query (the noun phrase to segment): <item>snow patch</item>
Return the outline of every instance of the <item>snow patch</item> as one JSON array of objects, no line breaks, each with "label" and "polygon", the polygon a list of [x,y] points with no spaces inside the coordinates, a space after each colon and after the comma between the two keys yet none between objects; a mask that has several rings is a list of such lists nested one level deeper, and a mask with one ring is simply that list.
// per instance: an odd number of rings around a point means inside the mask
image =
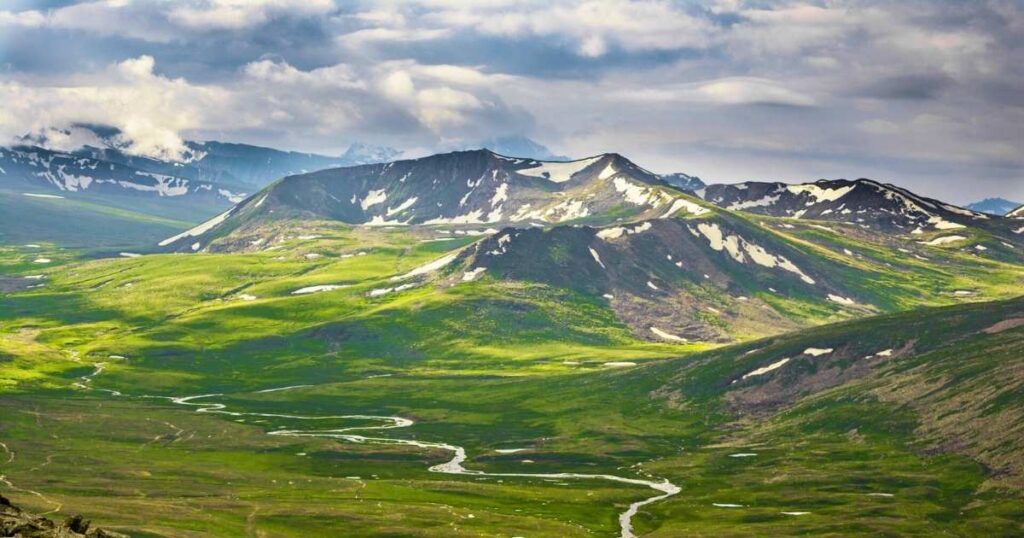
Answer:
[{"label": "snow patch", "polygon": [[391,280],[394,281],[403,280],[433,272],[446,266],[456,259],[458,255],[457,252],[437,259],[414,269],[403,275],[392,277]]},{"label": "snow patch", "polygon": [[513,448],[511,449],[495,449],[494,452],[500,454],[513,454],[530,450],[529,448]]},{"label": "snow patch", "polygon": [[852,185],[834,188],[825,188],[813,183],[808,184],[790,185],[786,187],[789,192],[796,194],[806,193],[815,199],[815,203],[827,201],[835,201],[849,193],[855,187]]},{"label": "snow patch", "polygon": [[404,211],[416,203],[419,197],[411,197],[396,207],[387,209],[386,214],[389,217],[400,212]]},{"label": "snow patch", "polygon": [[950,235],[948,236],[937,237],[927,241],[919,242],[919,243],[930,246],[936,246],[955,242],[967,239],[965,236],[957,235]]},{"label": "snow patch", "polygon": [[385,202],[387,198],[386,192],[383,188],[378,190],[370,190],[364,198],[360,202],[360,206],[364,211],[375,205]]},{"label": "snow patch", "polygon": [[346,285],[317,285],[313,286],[305,287],[294,291],[290,294],[295,295],[299,295],[308,294],[345,288],[349,286]]},{"label": "snow patch", "polygon": [[517,173],[528,176],[547,179],[556,183],[562,183],[570,180],[576,174],[602,158],[602,156],[596,156],[591,158],[576,161],[564,162],[551,162],[535,161],[531,167],[517,170]]},{"label": "snow patch", "polygon": [[[193,228],[174,236],[163,240],[158,243],[158,246],[166,246],[179,240],[188,237],[193,237],[201,235],[224,221],[234,211],[234,207]],[[199,250],[194,247],[193,250]]]},{"label": "snow patch", "polygon": [[765,207],[774,204],[779,200],[781,195],[776,195],[772,196],[771,195],[755,200],[750,200],[742,202],[734,203],[727,207],[728,210],[744,210],[757,207]]},{"label": "snow patch", "polygon": [[669,218],[682,209],[686,209],[687,212],[693,215],[701,215],[707,213],[709,210],[697,204],[683,198],[678,198],[674,200],[669,208],[660,218]]},{"label": "snow patch", "polygon": [[652,333],[663,339],[671,341],[680,342],[687,342],[687,339],[671,334],[660,329],[652,326],[650,329]]},{"label": "snow patch", "polygon": [[650,229],[652,226],[650,222],[645,222],[632,228],[622,227],[613,227],[603,229],[597,232],[596,236],[601,239],[605,240],[616,239],[624,235],[641,233]]},{"label": "snow patch", "polygon": [[493,208],[504,201],[508,200],[508,183],[501,183],[497,188],[494,195],[491,200],[491,207]]},{"label": "snow patch", "polygon": [[746,379],[752,377],[763,375],[769,372],[779,368],[789,362],[790,358],[784,358],[780,360],[763,367],[754,370],[742,376],[741,379]]},{"label": "snow patch", "polygon": [[833,294],[828,294],[827,298],[830,301],[845,305],[855,305],[856,303],[854,300],[841,296]]},{"label": "snow patch", "polygon": [[487,269],[484,267],[478,267],[474,269],[466,272],[465,271],[462,277],[462,281],[467,282],[473,281],[482,273]]}]

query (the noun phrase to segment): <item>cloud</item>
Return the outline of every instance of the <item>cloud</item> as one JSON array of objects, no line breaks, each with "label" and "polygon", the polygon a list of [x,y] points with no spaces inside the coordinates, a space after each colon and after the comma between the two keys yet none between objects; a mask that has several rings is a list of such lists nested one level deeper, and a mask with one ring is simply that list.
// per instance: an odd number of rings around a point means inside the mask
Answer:
[{"label": "cloud", "polygon": [[502,135],[525,134],[565,154],[622,151],[653,167],[691,172],[716,180],[878,175],[943,191],[970,177],[1015,189],[1024,168],[1024,63],[1024,4],[1002,0],[959,2],[852,0],[766,2],[762,0],[669,1],[651,0],[407,0],[402,2],[265,0],[88,0],[50,9],[0,11],[0,135],[18,135],[52,125],[65,128],[74,122],[109,123],[131,131],[141,152],[173,151],[182,137],[212,137],[317,151],[336,151],[355,139],[426,151]]},{"label": "cloud", "polygon": [[671,2],[651,0],[640,1],[586,0],[578,2],[507,2],[479,3],[451,2],[425,3],[436,8],[425,13],[421,18],[426,24],[439,28],[455,28],[487,35],[518,39],[526,39],[538,37],[565,40],[578,55],[594,58],[601,57],[618,48],[629,52],[675,50],[686,48],[702,48],[708,44],[715,27],[707,20],[687,13]]},{"label": "cloud", "polygon": [[38,11],[32,10],[21,11],[23,12],[0,11],[0,27],[5,26],[40,27],[46,23],[46,18],[44,14]]},{"label": "cloud", "polygon": [[85,123],[110,125],[119,129],[128,152],[155,157],[176,159],[184,149],[183,138],[206,132],[271,131],[306,138],[342,139],[389,137],[408,145],[435,146],[455,140],[471,140],[493,132],[520,132],[531,126],[532,119],[527,111],[507,105],[492,89],[508,77],[495,76],[464,66],[424,65],[408,60],[385,62],[373,65],[340,64],[304,70],[279,60],[262,59],[245,65],[235,79],[223,84],[199,84],[158,74],[155,58],[145,55],[112,64],[98,73],[52,83],[29,79],[0,84],[0,101],[11,104],[0,113],[0,136],[9,141],[28,133],[51,133],[47,140],[65,149],[76,137],[61,135],[73,125]]},{"label": "cloud", "polygon": [[40,132],[53,127],[65,127],[80,123],[110,124],[120,129],[128,143],[127,150],[136,154],[164,158],[176,158],[185,149],[179,132],[197,128],[214,119],[212,112],[221,109],[228,99],[227,93],[220,89],[192,85],[182,79],[171,79],[153,73],[154,59],[149,56],[140,56],[111,66],[101,73],[74,85],[62,84],[31,86],[13,81],[0,85],[0,101],[7,103],[4,116],[0,118],[0,132],[9,140],[29,132]]},{"label": "cloud", "polygon": [[738,77],[719,80],[702,84],[698,87],[697,91],[711,102],[730,105],[745,104],[775,105],[786,106],[811,106],[815,104],[814,98],[789,89],[774,81],[762,78],[746,77]]},{"label": "cloud", "polygon": [[194,0],[171,8],[166,12],[169,21],[188,28],[206,30],[247,28],[263,24],[275,16],[284,14],[296,16],[305,16],[324,15],[336,9],[332,0]]},{"label": "cloud", "polygon": [[332,0],[155,0],[140,2],[125,0],[89,0],[43,12],[38,10],[0,11],[0,26],[14,26],[74,30],[104,36],[115,36],[154,42],[168,42],[184,38],[183,32],[205,32],[217,30],[242,30],[268,24],[281,17],[310,17],[327,15],[337,8]]},{"label": "cloud", "polygon": [[760,105],[806,107],[816,105],[813,97],[787,88],[780,82],[765,78],[751,77],[727,77],[723,78],[690,83],[659,85],[645,84],[620,88],[609,94],[623,101],[654,103],[685,103],[733,106],[744,105]]}]

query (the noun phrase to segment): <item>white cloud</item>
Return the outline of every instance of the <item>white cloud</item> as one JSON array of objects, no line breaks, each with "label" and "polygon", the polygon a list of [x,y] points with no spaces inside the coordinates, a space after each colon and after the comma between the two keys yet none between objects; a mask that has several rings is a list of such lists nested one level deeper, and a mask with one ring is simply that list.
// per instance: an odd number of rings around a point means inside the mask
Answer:
[{"label": "white cloud", "polygon": [[769,104],[799,106],[810,106],[815,104],[813,98],[787,88],[772,80],[752,77],[734,77],[701,84],[696,90],[710,101],[715,103],[735,105],[740,104]]},{"label": "white cloud", "polygon": [[622,84],[613,78],[604,82],[614,87],[606,93],[614,99],[627,102],[666,103],[684,103],[726,105],[763,105],[814,106],[816,101],[811,96],[788,88],[781,83],[770,79],[755,77],[728,77],[697,82],[660,84],[645,80],[643,84]]},{"label": "white cloud", "polygon": [[35,10],[28,10],[20,12],[0,11],[0,26],[12,26],[35,27],[43,26],[46,22],[46,18],[44,14]]},{"label": "white cloud", "polygon": [[367,65],[340,64],[308,70],[299,69],[285,62],[266,59],[246,64],[236,78],[217,84],[195,84],[183,78],[171,78],[158,74],[155,58],[145,55],[120,61],[95,74],[49,81],[31,78],[0,83],[0,101],[9,104],[0,111],[0,136],[7,141],[28,133],[45,134],[49,145],[58,150],[81,146],[80,132],[68,128],[78,123],[106,124],[119,128],[128,152],[162,158],[177,158],[184,149],[183,138],[198,132],[235,132],[253,129],[295,133],[297,137],[349,140],[390,132],[406,140],[406,145],[433,145],[443,140],[478,137],[502,124],[520,125],[530,120],[524,112],[512,110],[491,90],[502,78],[462,66],[424,65],[407,60]]},{"label": "white cloud", "polygon": [[468,3],[464,2],[425,2],[435,9],[421,17],[425,24],[440,28],[459,28],[487,35],[517,38],[548,37],[570,40],[579,56],[601,57],[615,46],[631,52],[702,48],[709,45],[715,27],[705,19],[688,14],[671,2],[652,0],[635,1],[615,0],[583,0],[585,1]]},{"label": "white cloud", "polygon": [[185,149],[179,134],[183,130],[199,128],[212,119],[211,111],[222,110],[228,98],[227,92],[217,88],[192,85],[183,79],[171,79],[153,73],[154,61],[152,57],[142,56],[115,64],[105,71],[75,85],[62,84],[31,86],[12,81],[0,85],[0,101],[6,103],[5,117],[0,117],[0,132],[8,139],[30,132],[40,132],[52,127],[64,127],[77,123],[92,123],[109,124],[121,129],[132,153],[157,157],[176,157]]}]

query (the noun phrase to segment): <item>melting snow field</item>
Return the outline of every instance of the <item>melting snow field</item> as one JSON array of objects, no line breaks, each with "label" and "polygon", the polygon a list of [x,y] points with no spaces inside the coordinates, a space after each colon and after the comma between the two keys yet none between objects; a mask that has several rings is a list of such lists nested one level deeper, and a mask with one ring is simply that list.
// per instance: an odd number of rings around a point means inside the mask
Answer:
[{"label": "melting snow field", "polygon": [[663,339],[676,342],[687,342],[687,339],[666,332],[656,327],[651,326],[650,329],[652,333]]},{"label": "melting snow field", "polygon": [[889,357],[893,354],[893,349],[889,348],[875,353],[867,356],[866,355],[865,359],[869,359],[875,357]]},{"label": "melting snow field", "polygon": [[[226,211],[199,225],[179,234],[163,240],[158,243],[158,246],[166,246],[179,240],[188,237],[193,237],[201,235],[224,221],[227,217],[231,215],[235,208],[234,207]],[[198,243],[195,243],[191,249],[198,250]]]},{"label": "melting snow field", "polygon": [[813,356],[815,357],[823,355],[828,354],[835,350],[832,348],[817,348],[811,347],[804,350],[802,354]]},{"label": "melting snow field", "polygon": [[790,358],[784,358],[769,365],[764,367],[758,368],[744,375],[743,375],[741,379],[746,379],[751,377],[758,376],[762,375],[778,368],[784,365],[789,362]]},{"label": "melting snow field", "polygon": [[948,236],[937,237],[928,241],[919,242],[922,244],[930,246],[935,246],[947,244],[967,239],[965,236],[957,235],[950,235]]},{"label": "melting snow field", "polygon": [[478,267],[474,269],[463,273],[462,281],[469,282],[474,280],[481,274],[486,271],[486,267]]},{"label": "melting snow field", "polygon": [[857,304],[853,300],[845,297],[833,294],[828,294],[828,300],[844,305],[848,306]]},{"label": "melting snow field", "polygon": [[596,156],[591,158],[567,162],[545,162],[537,161],[533,167],[516,170],[518,174],[523,175],[540,178],[544,178],[556,183],[568,182],[572,176],[599,160],[602,156]]},{"label": "melting snow field", "polygon": [[292,295],[301,295],[333,290],[337,289],[341,289],[347,287],[346,285],[318,285],[301,288],[292,292]]},{"label": "melting snow field", "polygon": [[456,259],[458,255],[458,252],[442,257],[414,269],[405,274],[391,278],[392,281],[402,280],[430,273],[438,270],[446,266]]}]

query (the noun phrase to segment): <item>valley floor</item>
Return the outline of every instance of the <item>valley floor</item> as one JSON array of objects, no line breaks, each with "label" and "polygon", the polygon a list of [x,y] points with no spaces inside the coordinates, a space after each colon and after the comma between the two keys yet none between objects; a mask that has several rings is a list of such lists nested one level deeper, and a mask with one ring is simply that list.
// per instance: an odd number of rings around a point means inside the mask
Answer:
[{"label": "valley floor", "polygon": [[[262,254],[173,255],[86,261],[45,245],[30,254],[9,250],[0,261],[10,275],[44,274],[0,298],[0,489],[18,504],[36,513],[83,513],[106,528],[136,536],[619,536],[621,516],[631,505],[660,494],[646,483],[678,485],[680,492],[639,507],[630,522],[637,536],[892,535],[1015,536],[1024,532],[1022,414],[1024,323],[1024,299],[923,309],[756,338],[732,346],[640,342],[594,297],[546,287],[483,280],[446,287],[426,285],[396,292],[392,280],[473,239],[459,238],[445,244],[376,235],[322,241]],[[467,475],[430,472],[432,467],[452,462],[454,446],[465,448]],[[572,475],[607,475],[635,479],[635,484]],[[314,430],[314,437],[269,434]],[[402,444],[377,443],[368,438],[402,439]],[[299,289],[330,285],[334,288],[296,294]],[[401,417],[411,424],[363,417]]]}]

